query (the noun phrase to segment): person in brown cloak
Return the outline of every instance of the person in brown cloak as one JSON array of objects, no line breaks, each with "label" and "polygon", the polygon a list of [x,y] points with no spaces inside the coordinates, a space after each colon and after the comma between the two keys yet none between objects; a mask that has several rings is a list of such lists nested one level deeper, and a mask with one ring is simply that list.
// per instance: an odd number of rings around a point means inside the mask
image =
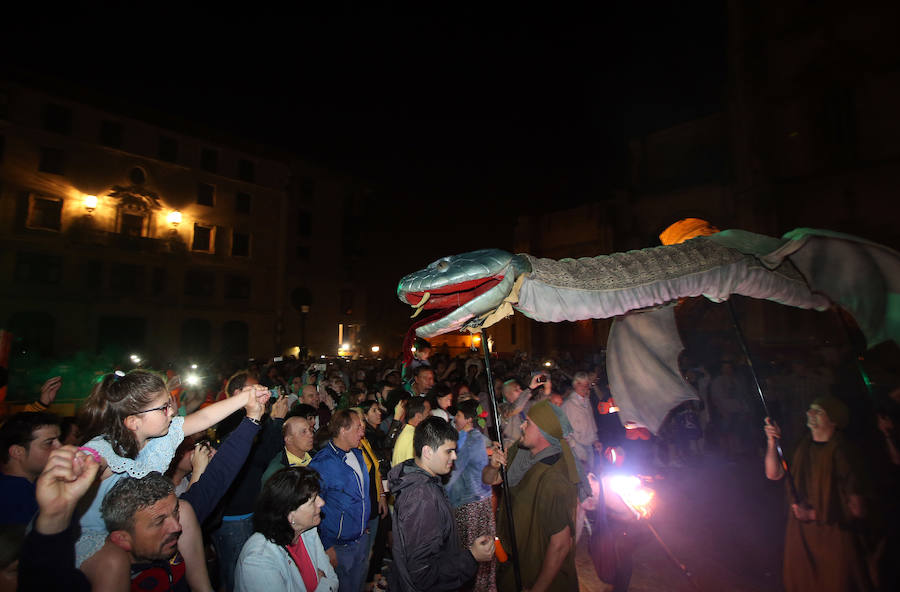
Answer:
[{"label": "person in brown cloak", "polygon": [[[786,592],[852,592],[872,589],[861,546],[852,525],[865,515],[857,465],[852,460],[851,448],[840,430],[849,424],[849,410],[839,399],[829,395],[814,400],[807,411],[807,426],[810,432],[800,442],[793,458],[792,471],[802,503],[792,503],[786,530],[783,579]],[[785,475],[776,450],[776,441],[782,435],[777,425],[766,417],[764,430],[767,438],[765,464],[766,476],[772,480],[780,480]]]},{"label": "person in brown cloak", "polygon": [[[578,589],[573,536],[575,511],[578,500],[578,489],[583,480],[578,470],[577,462],[564,438],[569,427],[562,409],[545,400],[534,404],[528,411],[519,441],[508,449],[506,454],[496,448],[482,474],[484,482],[493,485],[501,483],[499,467],[504,463],[507,467],[507,476],[524,590],[567,592]],[[497,587],[500,592],[514,591],[516,585],[511,560],[497,566]],[[511,549],[508,521],[505,512],[500,511],[497,520],[497,534],[504,549]]]}]

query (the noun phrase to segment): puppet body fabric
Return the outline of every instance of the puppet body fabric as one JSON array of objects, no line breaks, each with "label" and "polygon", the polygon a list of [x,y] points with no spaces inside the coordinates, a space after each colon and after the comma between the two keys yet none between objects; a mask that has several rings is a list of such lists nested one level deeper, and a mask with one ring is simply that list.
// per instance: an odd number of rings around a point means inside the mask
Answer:
[{"label": "puppet body fabric", "polygon": [[446,257],[400,280],[397,297],[417,310],[445,310],[416,328],[416,334],[425,338],[456,330],[479,331],[518,311],[539,322],[552,322],[617,317],[610,337],[607,362],[612,392],[621,409],[620,418],[656,430],[669,410],[687,398],[696,398],[677,369],[677,356],[681,349],[671,309],[633,312],[659,308],[682,299],[702,296],[719,303],[736,294],[805,309],[824,310],[837,303],[853,315],[871,347],[889,339],[900,342],[900,254],[891,249],[853,236],[822,230],[798,229],[779,239],[740,230],[728,230],[676,244],[587,258],[554,260],[490,249]]}]

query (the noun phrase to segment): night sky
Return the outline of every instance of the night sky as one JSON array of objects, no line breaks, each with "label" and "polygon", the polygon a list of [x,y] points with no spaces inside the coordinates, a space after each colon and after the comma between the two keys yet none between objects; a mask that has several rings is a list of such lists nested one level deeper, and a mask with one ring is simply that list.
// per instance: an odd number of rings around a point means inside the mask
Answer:
[{"label": "night sky", "polygon": [[[376,192],[367,220],[398,267],[391,282],[442,255],[487,247],[510,248],[516,214],[567,207],[597,200],[625,182],[625,138],[712,112],[722,106],[726,68],[726,15],[723,1],[706,0],[699,2],[607,2],[590,14],[527,12],[513,4],[509,13],[453,5],[453,15],[420,13],[406,16],[336,4],[328,17],[243,5],[238,9],[208,8],[105,8],[91,14],[44,11],[4,22],[4,64],[16,75],[97,97],[108,109],[161,122],[180,121],[262,142],[370,183]],[[404,245],[417,244],[413,254]]]}]

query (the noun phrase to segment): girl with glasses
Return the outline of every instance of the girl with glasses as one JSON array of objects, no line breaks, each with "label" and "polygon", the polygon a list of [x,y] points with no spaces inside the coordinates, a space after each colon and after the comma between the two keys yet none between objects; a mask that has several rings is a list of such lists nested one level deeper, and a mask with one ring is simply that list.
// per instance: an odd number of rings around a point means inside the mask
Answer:
[{"label": "girl with glasses", "polygon": [[[84,448],[102,458],[99,488],[81,520],[81,535],[76,544],[76,563],[91,581],[94,590],[125,590],[129,588],[131,559],[125,550],[106,540],[108,532],[100,514],[100,506],[105,495],[117,481],[127,475],[140,479],[152,471],[165,472],[184,437],[204,431],[249,403],[251,398],[264,401],[270,396],[268,390],[260,386],[247,386],[228,399],[212,404],[184,417],[176,417],[174,403],[162,378],[151,371],[134,370],[128,373],[118,371],[106,375],[90,394],[80,416],[82,433],[89,439]],[[177,547],[185,560],[188,581],[193,591],[211,591],[203,554],[201,530],[190,505],[182,501],[180,510],[182,533]]]}]

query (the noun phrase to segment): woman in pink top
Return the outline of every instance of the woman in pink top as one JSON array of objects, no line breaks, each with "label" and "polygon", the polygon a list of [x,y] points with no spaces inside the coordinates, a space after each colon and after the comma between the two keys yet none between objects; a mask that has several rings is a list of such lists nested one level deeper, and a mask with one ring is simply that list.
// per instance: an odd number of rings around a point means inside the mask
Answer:
[{"label": "woman in pink top", "polygon": [[246,542],[241,552],[235,572],[235,592],[246,592],[264,590],[292,592],[335,592],[338,588],[338,579],[320,540],[316,528],[321,520],[320,509],[325,504],[319,496],[319,477],[317,472],[306,467],[285,467],[273,474],[265,484],[259,497],[253,519],[255,532]]}]

